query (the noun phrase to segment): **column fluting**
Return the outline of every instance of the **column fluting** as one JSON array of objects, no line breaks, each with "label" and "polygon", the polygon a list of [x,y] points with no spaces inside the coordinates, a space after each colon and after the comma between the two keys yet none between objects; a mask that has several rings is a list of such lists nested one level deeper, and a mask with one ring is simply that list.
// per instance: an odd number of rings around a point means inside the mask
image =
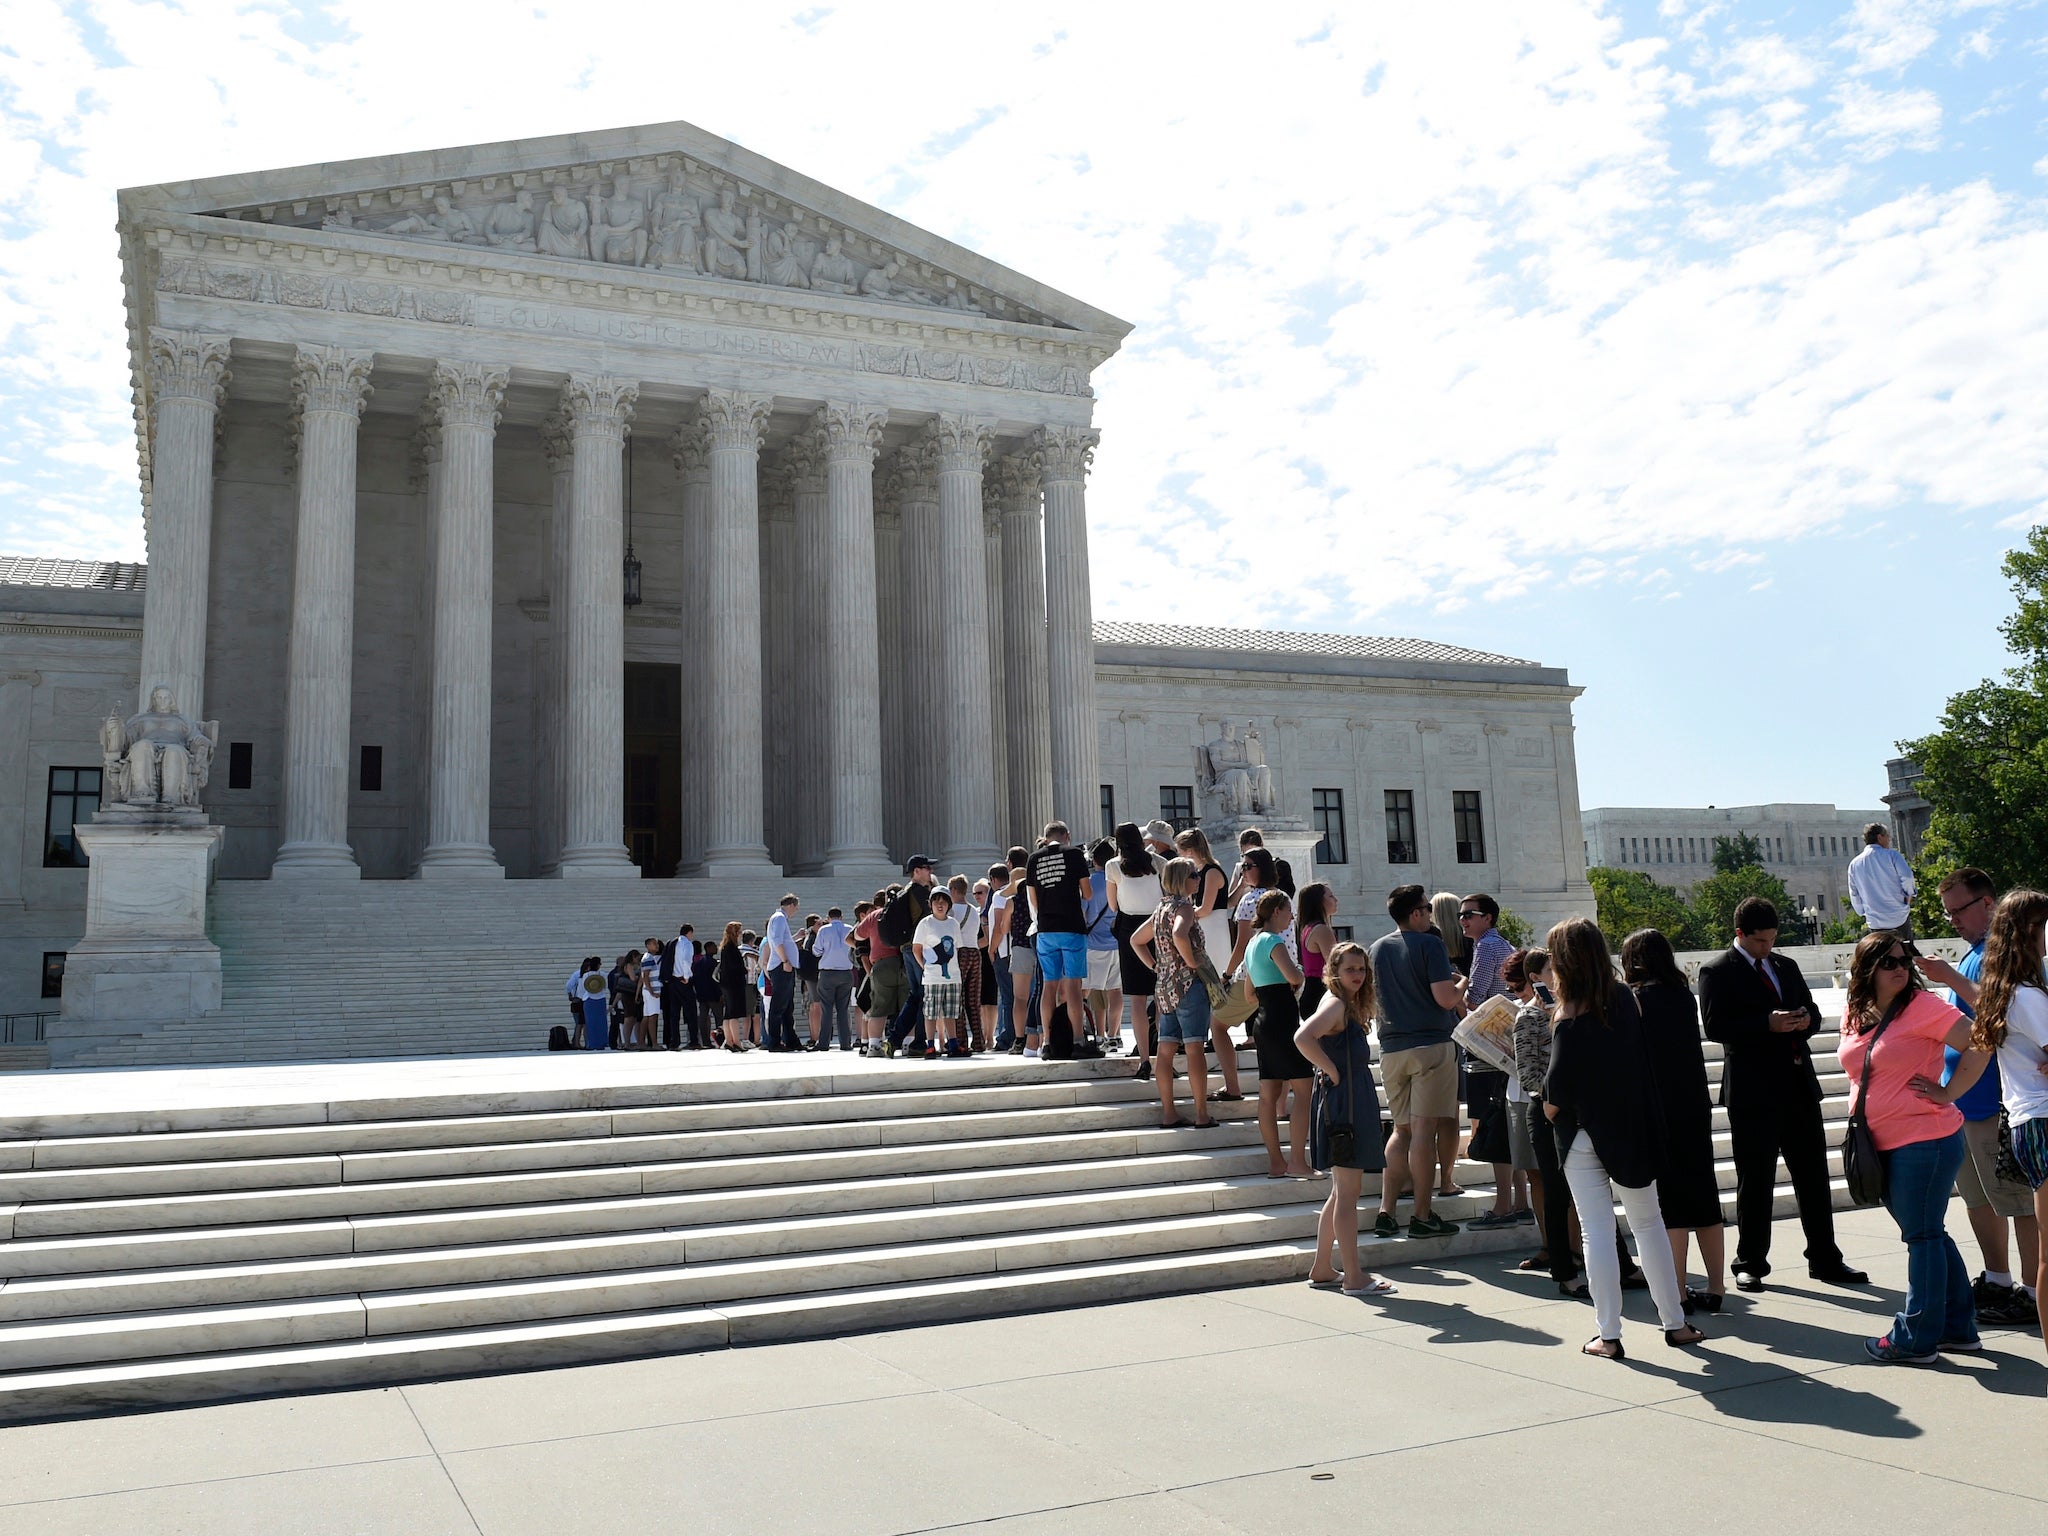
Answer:
[{"label": "column fluting", "polygon": [[763,736],[764,832],[771,862],[788,869],[796,866],[800,816],[795,768],[794,613],[795,558],[794,539],[795,463],[787,450],[758,467],[762,682],[761,709]]},{"label": "column fluting", "polygon": [[571,479],[570,574],[565,697],[565,837],[558,874],[563,878],[638,877],[623,841],[624,751],[624,647],[622,486],[624,436],[637,398],[638,384],[605,375],[571,374],[561,397],[574,445]]},{"label": "column fluting", "polygon": [[815,732],[823,742],[822,778],[830,803],[824,866],[834,875],[887,875],[889,864],[884,832],[882,735],[886,727],[880,668],[883,637],[878,620],[877,568],[879,536],[873,501],[873,463],[887,413],[876,407],[856,402],[827,404],[815,417],[826,476],[822,634],[806,663],[822,680],[822,695]]},{"label": "column fluting", "polygon": [[428,396],[442,435],[442,480],[436,529],[428,843],[420,861],[421,876],[503,877],[490,836],[494,485],[493,444],[510,371],[498,365],[444,361],[436,364]]},{"label": "column fluting", "polygon": [[903,591],[901,472],[893,460],[871,478],[874,518],[877,658],[882,727],[881,742],[884,838],[895,865],[909,854],[911,835],[906,791],[908,748],[905,729]]},{"label": "column fluting", "polygon": [[1013,834],[1029,846],[1052,815],[1053,799],[1048,694],[1045,567],[1041,529],[1040,482],[1035,453],[1005,456],[994,470],[1002,508],[1002,570],[1005,594],[1001,610],[1008,704],[1004,720],[1010,792],[1009,819]]},{"label": "column fluting", "polygon": [[704,723],[710,737],[705,864],[718,874],[740,869],[771,870],[764,834],[761,686],[762,673],[758,519],[758,461],[761,436],[772,403],[769,396],[713,388],[700,408],[710,447],[710,515],[709,586],[711,625],[705,659],[709,705]]},{"label": "column fluting", "polygon": [[682,848],[679,872],[693,876],[703,875],[712,744],[706,725],[709,710],[708,661],[713,615],[710,605],[711,489],[708,434],[701,418],[685,419],[671,439],[679,480],[682,560],[681,665],[681,796]]},{"label": "column fluting", "polygon": [[1049,735],[1054,813],[1080,837],[1099,820],[1098,732],[1084,479],[1100,433],[1092,428],[1048,426],[1036,434],[1044,496]]},{"label": "column fluting", "polygon": [[551,501],[546,569],[549,617],[546,660],[540,691],[540,711],[535,736],[540,744],[536,766],[537,871],[543,878],[558,874],[565,829],[566,787],[566,716],[567,618],[569,607],[573,440],[566,417],[556,409],[543,418],[540,429],[541,447],[550,467]]},{"label": "column fluting", "polygon": [[1007,669],[1002,618],[1004,598],[1000,487],[994,478],[984,473],[982,518],[985,604],[987,616],[988,684],[992,726],[990,734],[996,845],[998,853],[1020,837],[1020,829],[1011,823],[1008,765],[1008,702]]},{"label": "column fluting", "polygon": [[794,473],[792,558],[794,564],[790,640],[790,689],[793,701],[792,784],[794,807],[792,868],[809,874],[822,867],[831,837],[831,737],[827,714],[827,631],[826,596],[832,580],[826,459],[821,435],[812,428],[791,443],[790,458]]},{"label": "column fluting", "polygon": [[989,690],[989,617],[983,537],[982,469],[993,425],[989,421],[946,413],[933,426],[939,506],[939,647],[936,664],[938,721],[949,749],[944,755],[940,862],[948,872],[985,869],[996,854],[992,701]]},{"label": "column fluting", "polygon": [[294,357],[293,388],[298,417],[298,510],[287,666],[287,707],[282,842],[273,864],[273,876],[322,875],[357,878],[361,874],[347,839],[350,758],[357,456],[360,416],[367,399],[374,356],[337,347],[300,345]]},{"label": "column fluting", "polygon": [[138,709],[146,709],[154,687],[170,688],[176,709],[195,720],[203,715],[210,550],[216,429],[228,379],[229,337],[156,327],[150,330],[148,358],[151,409],[150,504],[147,545],[149,577],[146,583]]}]

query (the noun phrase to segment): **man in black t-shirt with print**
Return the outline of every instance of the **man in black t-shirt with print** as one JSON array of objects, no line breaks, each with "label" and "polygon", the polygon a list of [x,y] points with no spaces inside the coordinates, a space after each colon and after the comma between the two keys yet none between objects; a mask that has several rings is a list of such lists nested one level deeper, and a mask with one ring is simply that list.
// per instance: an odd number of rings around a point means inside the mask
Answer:
[{"label": "man in black t-shirt with print", "polygon": [[[1025,884],[1037,929],[1036,956],[1043,980],[1039,1016],[1030,1032],[1043,1044],[1043,1054],[1051,1054],[1050,1022],[1055,1007],[1065,1004],[1075,1058],[1097,1058],[1102,1054],[1098,1045],[1082,1040],[1083,999],[1087,973],[1085,902],[1089,889],[1089,862],[1084,854],[1071,846],[1069,829],[1064,822],[1049,822],[1040,845],[1027,862]],[[1041,1056],[1041,1048],[1027,1041],[1026,1057]]]}]

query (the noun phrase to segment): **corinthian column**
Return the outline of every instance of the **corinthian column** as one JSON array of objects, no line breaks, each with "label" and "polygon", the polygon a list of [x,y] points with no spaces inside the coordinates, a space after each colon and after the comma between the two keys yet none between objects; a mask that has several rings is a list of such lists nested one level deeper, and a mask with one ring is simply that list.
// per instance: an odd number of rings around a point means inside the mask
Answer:
[{"label": "corinthian column", "polygon": [[942,568],[939,553],[939,505],[933,440],[927,434],[897,451],[900,522],[900,658],[898,665],[901,711],[903,826],[910,852],[931,855],[944,830],[945,766],[951,734],[940,715],[940,671],[947,663],[940,649]]},{"label": "corinthian column", "polygon": [[828,519],[827,467],[819,434],[813,429],[794,440],[789,451],[793,475],[793,606],[785,625],[789,632],[792,711],[793,866],[809,874],[822,864],[831,833],[830,730],[826,715],[826,595],[832,580]]},{"label": "corinthian column", "polygon": [[542,681],[540,718],[535,735],[540,744],[538,770],[539,874],[551,878],[558,873],[564,837],[566,797],[566,638],[570,583],[570,548],[573,442],[566,419],[558,409],[544,417],[540,430],[543,450],[550,466],[552,490],[547,568],[549,626],[546,674]]},{"label": "corinthian column", "polygon": [[890,868],[884,839],[882,737],[884,733],[877,595],[877,532],[873,501],[873,463],[886,415],[880,408],[858,403],[828,403],[815,417],[826,474],[825,496],[823,626],[817,650],[805,658],[805,666],[822,680],[822,702],[813,730],[822,742],[824,760],[819,776],[830,800],[825,866],[833,876],[885,877]]},{"label": "corinthian column", "polygon": [[1100,433],[1092,428],[1046,427],[1036,434],[1044,496],[1049,729],[1054,813],[1080,836],[1099,821],[1098,734],[1084,481]]},{"label": "corinthian column", "polygon": [[995,475],[1002,512],[1002,627],[1008,697],[1004,720],[1010,801],[1008,815],[1012,833],[1029,845],[1052,814],[1053,798],[1048,706],[1045,567],[1041,536],[1040,481],[1034,455],[1011,455],[1000,460]]},{"label": "corinthian column", "polygon": [[760,467],[757,480],[760,516],[759,566],[760,570],[764,811],[762,819],[771,862],[789,868],[800,862],[797,849],[800,815],[796,782],[796,736],[798,712],[794,693],[795,625],[793,592],[796,578],[794,536],[795,462],[787,452]]},{"label": "corinthian column", "polygon": [[347,840],[352,669],[357,447],[360,416],[368,396],[374,356],[333,346],[298,346],[294,362],[293,391],[299,416],[297,529],[287,670],[286,758],[283,791],[283,840],[273,864],[273,876],[326,875],[354,878],[361,874]]},{"label": "corinthian column", "polygon": [[772,871],[764,839],[758,505],[758,453],[772,397],[712,388],[701,408],[710,459],[709,640],[703,659],[710,704],[701,726],[710,738],[705,859],[707,872]]},{"label": "corinthian column", "polygon": [[989,692],[992,726],[989,738],[993,763],[994,810],[998,853],[1021,835],[1021,829],[1010,822],[1007,734],[1008,696],[1003,625],[1003,581],[1000,491],[994,478],[983,476],[982,541],[989,666]]},{"label": "corinthian column", "polygon": [[710,513],[711,491],[708,434],[701,419],[683,421],[670,440],[680,484],[681,544],[683,576],[681,626],[681,700],[683,727],[681,747],[681,874],[703,874],[712,744],[704,727],[710,706],[708,659],[714,618],[710,605]]},{"label": "corinthian column", "polygon": [[638,877],[623,842],[623,595],[622,458],[624,438],[639,386],[607,375],[572,374],[563,390],[561,407],[573,437],[569,551],[570,579],[564,709],[565,835],[559,870],[561,878]]},{"label": "corinthian column", "polygon": [[146,709],[150,692],[159,685],[171,689],[178,710],[194,719],[202,718],[215,432],[228,378],[229,337],[152,327],[149,340],[151,419],[151,494],[139,709]]},{"label": "corinthian column", "polygon": [[945,755],[941,865],[949,869],[986,868],[996,855],[994,758],[991,747],[994,722],[989,686],[989,617],[983,537],[982,469],[993,423],[963,416],[941,415],[934,425],[939,502],[940,624],[942,658],[937,666],[939,715],[950,751]]},{"label": "corinthian column", "polygon": [[904,724],[907,714],[904,672],[901,530],[901,474],[894,464],[872,478],[870,492],[875,510],[876,631],[882,728],[881,745],[884,842],[896,859],[906,857],[911,841],[906,784],[908,746]]},{"label": "corinthian column", "polygon": [[468,362],[439,362],[429,390],[430,409],[438,416],[442,441],[442,483],[436,527],[428,842],[418,870],[421,877],[503,877],[490,840],[494,438],[509,374],[505,367]]}]

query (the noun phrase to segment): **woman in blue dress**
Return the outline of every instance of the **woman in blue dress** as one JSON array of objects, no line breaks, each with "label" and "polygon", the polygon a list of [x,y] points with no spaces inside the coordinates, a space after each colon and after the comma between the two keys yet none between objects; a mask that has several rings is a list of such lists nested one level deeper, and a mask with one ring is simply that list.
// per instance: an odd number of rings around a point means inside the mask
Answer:
[{"label": "woman in blue dress", "polygon": [[610,1041],[609,979],[600,962],[580,976],[577,986],[584,1012],[585,1031],[585,1049],[608,1050]]},{"label": "woman in blue dress", "polygon": [[1357,1297],[1385,1297],[1397,1289],[1386,1279],[1363,1269],[1358,1252],[1358,1210],[1363,1173],[1386,1169],[1379,1099],[1371,1072],[1371,1048],[1367,1034],[1375,1000],[1370,961],[1363,947],[1348,941],[1338,944],[1329,957],[1325,978],[1327,991],[1313,1015],[1296,1031],[1295,1045],[1315,1069],[1309,1151],[1310,1165],[1331,1175],[1331,1189],[1319,1218],[1317,1248],[1308,1279],[1311,1287]]}]

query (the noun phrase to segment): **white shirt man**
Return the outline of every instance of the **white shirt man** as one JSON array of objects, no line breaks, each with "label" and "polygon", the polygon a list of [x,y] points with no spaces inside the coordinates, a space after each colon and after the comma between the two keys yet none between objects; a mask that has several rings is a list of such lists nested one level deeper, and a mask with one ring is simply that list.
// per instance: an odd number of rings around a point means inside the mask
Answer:
[{"label": "white shirt man", "polygon": [[1917,888],[1908,862],[1891,845],[1889,833],[1874,823],[1865,830],[1865,848],[1851,863],[1848,874],[1850,904],[1872,930],[1897,930],[1910,936],[1911,904]]}]

